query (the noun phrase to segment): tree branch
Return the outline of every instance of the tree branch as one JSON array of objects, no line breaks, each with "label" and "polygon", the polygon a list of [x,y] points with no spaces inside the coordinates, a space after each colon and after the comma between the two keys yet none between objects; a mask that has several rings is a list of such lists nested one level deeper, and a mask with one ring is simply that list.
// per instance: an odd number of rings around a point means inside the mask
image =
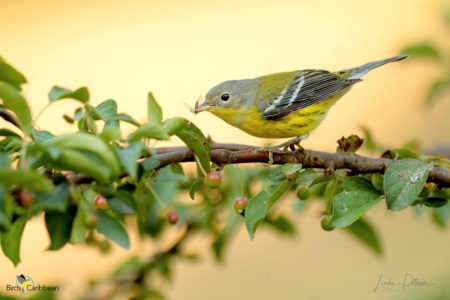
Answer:
[{"label": "tree branch", "polygon": [[[306,154],[299,150],[295,151],[273,151],[273,164],[300,163],[307,168],[325,168],[336,169],[343,168],[350,169],[353,174],[381,172],[382,173],[395,161],[390,159],[366,157],[347,152],[339,152],[331,153],[312,150],[306,150]],[[211,143],[211,160],[215,163],[219,165],[242,163],[269,163],[269,152],[261,148],[257,148],[248,145],[216,143]],[[155,149],[157,153],[154,157],[160,161],[160,166],[164,166],[173,163],[194,161],[193,153],[186,147],[167,147]],[[440,184],[444,186],[450,186],[450,170],[443,168],[434,166],[429,169],[428,181],[432,181]]]}]

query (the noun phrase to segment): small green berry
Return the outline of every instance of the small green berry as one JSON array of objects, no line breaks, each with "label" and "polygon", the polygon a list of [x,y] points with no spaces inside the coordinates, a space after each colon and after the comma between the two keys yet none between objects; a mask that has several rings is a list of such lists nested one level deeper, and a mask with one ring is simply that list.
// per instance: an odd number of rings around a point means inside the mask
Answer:
[{"label": "small green berry", "polygon": [[296,190],[296,194],[298,199],[301,200],[305,200],[309,198],[310,194],[309,188],[303,185],[299,185]]},{"label": "small green berry", "polygon": [[325,214],[321,216],[321,225],[322,229],[327,230],[325,231],[330,231],[334,229],[335,228],[330,225],[331,218],[332,217]]},{"label": "small green berry", "polygon": [[110,242],[106,239],[105,240],[99,241],[98,244],[99,250],[103,253],[107,253],[111,250],[111,246]]}]

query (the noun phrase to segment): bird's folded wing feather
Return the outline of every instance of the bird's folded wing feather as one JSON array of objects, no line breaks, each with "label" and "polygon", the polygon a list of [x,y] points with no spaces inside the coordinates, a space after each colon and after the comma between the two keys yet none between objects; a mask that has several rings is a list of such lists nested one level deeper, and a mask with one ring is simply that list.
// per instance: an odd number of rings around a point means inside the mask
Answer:
[{"label": "bird's folded wing feather", "polygon": [[335,74],[322,70],[304,70],[297,73],[286,87],[275,97],[269,101],[264,102],[259,102],[258,108],[264,118],[274,120],[279,119],[291,113],[312,105],[329,98],[361,80],[349,80],[341,79]]}]

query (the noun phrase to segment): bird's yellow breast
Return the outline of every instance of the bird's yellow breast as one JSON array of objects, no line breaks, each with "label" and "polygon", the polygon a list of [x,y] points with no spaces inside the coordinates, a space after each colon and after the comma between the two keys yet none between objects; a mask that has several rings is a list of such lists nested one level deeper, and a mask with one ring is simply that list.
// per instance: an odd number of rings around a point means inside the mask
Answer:
[{"label": "bird's yellow breast", "polygon": [[338,93],[335,96],[292,113],[280,119],[274,120],[265,120],[255,104],[250,107],[250,109],[245,108],[239,109],[223,109],[211,112],[228,123],[246,132],[251,135],[264,138],[284,138],[301,136],[307,134],[317,127],[323,119],[331,105],[343,95]]}]

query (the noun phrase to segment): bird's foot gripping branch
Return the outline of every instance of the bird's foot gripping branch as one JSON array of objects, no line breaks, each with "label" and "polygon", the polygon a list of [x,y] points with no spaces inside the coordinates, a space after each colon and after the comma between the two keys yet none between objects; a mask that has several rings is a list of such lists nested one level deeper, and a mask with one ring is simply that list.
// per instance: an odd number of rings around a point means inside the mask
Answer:
[{"label": "bird's foot gripping branch", "polygon": [[[164,119],[160,107],[150,92],[148,96],[148,121],[141,124],[125,113],[120,113],[115,100],[107,100],[95,106],[90,102],[88,90],[84,87],[73,91],[59,87],[52,88],[49,94],[49,105],[57,101],[74,100],[80,105],[72,115],[64,114],[61,118],[74,126],[74,133],[57,135],[39,128],[20,89],[26,78],[4,61],[0,59],[0,115],[3,119],[0,134],[0,238],[2,251],[16,266],[20,261],[21,236],[29,219],[43,214],[50,241],[49,250],[58,250],[68,243],[90,245],[106,252],[111,241],[126,249],[130,247],[129,226],[136,224],[141,238],[160,239],[172,223],[183,232],[182,238],[166,251],[156,254],[148,261],[132,261],[138,276],[153,276],[152,269],[170,276],[170,263],[174,257],[191,257],[183,248],[184,242],[188,237],[199,233],[211,236],[213,253],[220,259],[224,248],[240,224],[244,223],[252,239],[258,227],[265,226],[284,234],[294,234],[296,228],[289,215],[282,215],[276,207],[278,200],[289,201],[294,212],[304,211],[310,201],[321,201],[324,215],[316,221],[326,230],[341,228],[352,234],[377,253],[382,253],[377,235],[363,215],[368,209],[383,201],[389,210],[400,210],[412,207],[417,211],[430,210],[434,221],[441,226],[446,226],[450,212],[450,177],[449,162],[444,158],[417,154],[405,149],[394,149],[384,154],[384,158],[365,157],[354,154],[363,141],[354,135],[340,140],[337,153],[329,153],[311,150],[303,151],[273,151],[273,165],[268,165],[270,152],[250,145],[211,143],[195,125],[181,118]],[[154,141],[167,140],[176,135],[186,146],[153,148],[149,147]],[[123,121],[132,124],[135,128],[126,138],[120,128]],[[182,162],[196,162],[196,172],[182,168]],[[257,163],[240,170],[234,164]],[[190,197],[196,201],[180,201],[182,196]],[[127,222],[131,218],[136,218],[137,222]]]}]

